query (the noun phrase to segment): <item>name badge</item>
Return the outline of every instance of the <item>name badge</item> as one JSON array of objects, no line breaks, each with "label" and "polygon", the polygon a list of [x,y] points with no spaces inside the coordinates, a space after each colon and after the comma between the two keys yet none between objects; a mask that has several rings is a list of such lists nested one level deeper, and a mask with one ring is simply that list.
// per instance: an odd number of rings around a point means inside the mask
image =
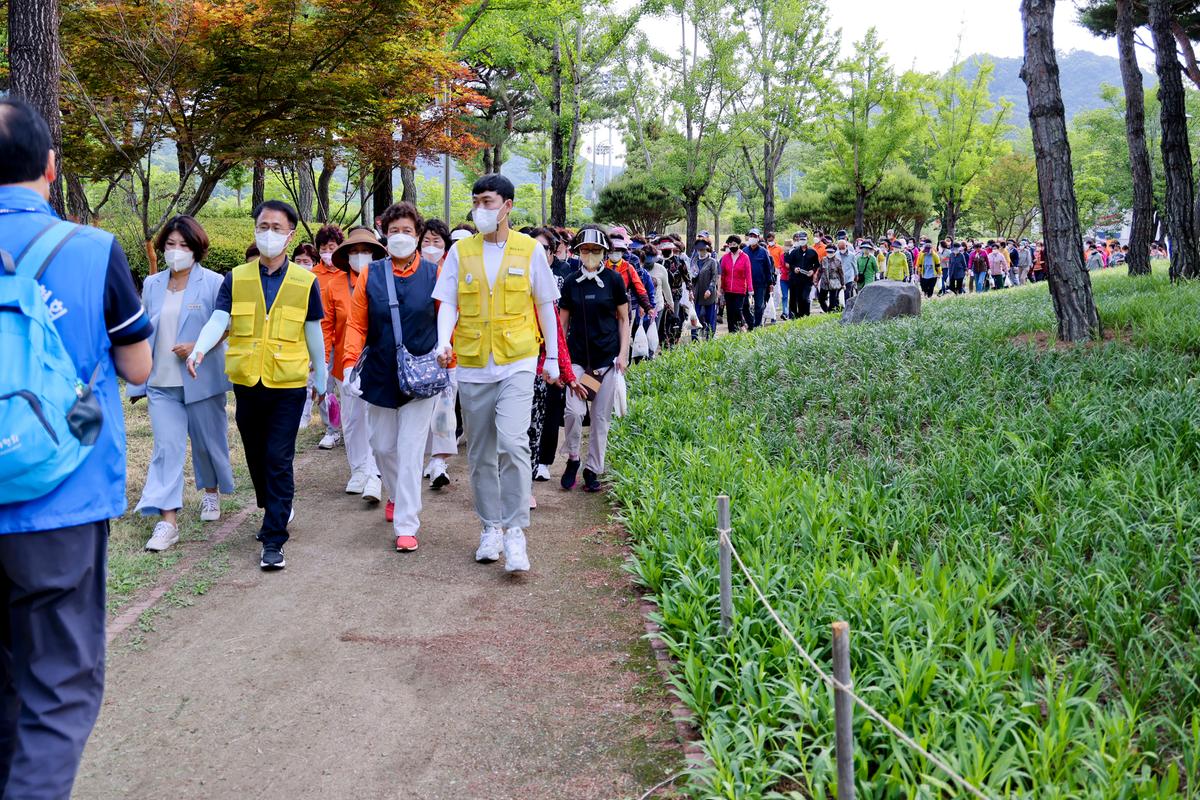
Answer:
[{"label": "name badge", "polygon": [[201,303],[190,303],[186,305],[188,310],[202,310],[203,306]]},{"label": "name badge", "polygon": [[469,286],[473,281],[473,273],[467,273],[463,281]]},{"label": "name badge", "polygon": [[507,270],[507,274],[517,276],[522,276],[526,273],[523,268],[511,267]]}]

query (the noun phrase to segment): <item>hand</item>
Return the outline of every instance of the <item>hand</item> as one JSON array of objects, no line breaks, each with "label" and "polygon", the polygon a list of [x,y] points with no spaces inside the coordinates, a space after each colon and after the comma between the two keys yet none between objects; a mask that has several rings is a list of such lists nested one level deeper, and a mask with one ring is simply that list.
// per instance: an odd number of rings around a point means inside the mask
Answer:
[{"label": "hand", "polygon": [[628,359],[625,354],[621,354],[614,360],[614,366],[619,374],[625,374],[628,367]]},{"label": "hand", "polygon": [[172,348],[172,352],[182,360],[186,360],[193,350],[195,342],[188,342],[186,343],[179,343]]},{"label": "hand", "polygon": [[704,294],[704,298],[705,300],[709,299],[712,295],[712,294],[711,290],[706,290]]},{"label": "hand", "polygon": [[204,354],[193,350],[186,360],[186,366],[189,374],[194,380],[197,376],[196,368],[201,365],[204,359]]},{"label": "hand", "polygon": [[580,399],[586,401],[587,399],[587,390],[577,381],[570,383],[569,387],[574,394]]},{"label": "hand", "polygon": [[543,367],[543,377],[546,383],[552,385],[557,385],[559,380],[560,374],[558,360],[557,358],[546,358]]},{"label": "hand", "polygon": [[326,397],[326,393],[315,393],[315,400],[317,404],[323,404]]},{"label": "hand", "polygon": [[444,368],[448,368],[453,357],[453,349],[451,345],[444,345],[437,356],[438,365]]}]

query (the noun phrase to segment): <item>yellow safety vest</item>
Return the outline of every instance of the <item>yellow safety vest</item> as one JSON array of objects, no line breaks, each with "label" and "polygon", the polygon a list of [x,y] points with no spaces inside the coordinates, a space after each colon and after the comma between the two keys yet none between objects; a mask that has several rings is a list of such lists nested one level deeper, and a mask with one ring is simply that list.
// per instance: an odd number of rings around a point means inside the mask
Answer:
[{"label": "yellow safety vest", "polygon": [[259,264],[256,260],[233,269],[230,335],[225,360],[227,375],[234,384],[255,387],[260,381],[267,388],[303,388],[308,381],[309,359],[304,330],[312,284],[315,280],[313,273],[288,262],[285,275],[271,308],[267,309],[261,281]]},{"label": "yellow safety vest", "polygon": [[496,365],[503,365],[539,355],[542,340],[531,288],[531,258],[535,247],[541,246],[532,237],[511,230],[494,286],[489,285],[483,259],[483,236],[478,234],[458,242],[458,297],[459,317],[454,336],[454,347],[460,367],[486,368],[490,354]]}]

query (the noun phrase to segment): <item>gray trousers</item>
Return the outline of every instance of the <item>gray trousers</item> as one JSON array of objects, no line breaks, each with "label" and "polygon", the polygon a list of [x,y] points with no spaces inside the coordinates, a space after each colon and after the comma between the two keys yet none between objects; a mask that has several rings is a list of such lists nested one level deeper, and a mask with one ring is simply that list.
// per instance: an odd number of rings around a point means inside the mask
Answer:
[{"label": "gray trousers", "polygon": [[[604,374],[595,398],[591,403],[591,418],[588,451],[583,467],[598,475],[604,473],[607,440],[614,404],[618,372],[611,366]],[[569,390],[566,395],[564,428],[565,438],[564,446],[570,459],[577,460],[580,454],[584,418],[588,410],[586,402]]]},{"label": "gray trousers", "polygon": [[233,494],[234,485],[228,447],[228,427],[225,393],[186,405],[182,387],[146,387],[148,408],[154,440],[152,455],[143,491],[136,510],[146,516],[158,515],[164,510],[175,510],[183,507],[184,465],[189,438],[192,446],[192,465],[197,488],[218,488],[221,493]]},{"label": "gray trousers", "polygon": [[531,456],[528,435],[531,419],[534,372],[519,372],[499,382],[487,383],[459,382],[459,396],[466,435],[470,477],[477,513],[484,527],[525,528],[529,525],[529,504],[532,485]]}]

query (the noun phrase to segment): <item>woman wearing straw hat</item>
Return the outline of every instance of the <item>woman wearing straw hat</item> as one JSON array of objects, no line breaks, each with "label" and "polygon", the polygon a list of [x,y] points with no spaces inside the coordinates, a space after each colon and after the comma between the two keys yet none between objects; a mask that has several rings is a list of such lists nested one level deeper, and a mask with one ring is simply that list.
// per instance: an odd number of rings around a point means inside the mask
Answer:
[{"label": "woman wearing straw hat", "polygon": [[360,494],[368,503],[377,503],[381,499],[382,487],[379,471],[370,443],[370,432],[367,419],[367,405],[362,398],[347,391],[344,386],[344,360],[347,334],[354,294],[361,282],[361,276],[369,263],[385,256],[386,252],[370,229],[360,226],[350,230],[349,234],[333,253],[330,263],[343,272],[342,279],[326,281],[322,298],[326,313],[322,321],[326,360],[330,365],[338,389],[345,449],[351,475],[345,489],[347,494]]}]

